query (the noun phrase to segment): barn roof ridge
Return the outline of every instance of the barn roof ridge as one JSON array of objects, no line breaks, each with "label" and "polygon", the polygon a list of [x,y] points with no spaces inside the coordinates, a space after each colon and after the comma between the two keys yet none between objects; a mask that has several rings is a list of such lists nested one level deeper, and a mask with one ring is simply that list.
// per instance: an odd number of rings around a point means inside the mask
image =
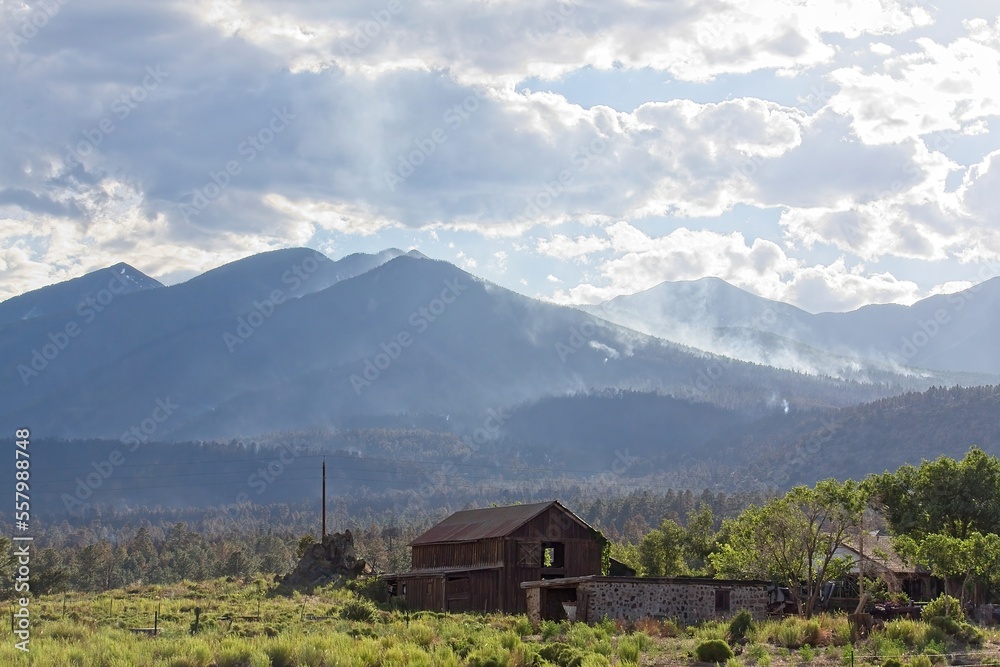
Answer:
[{"label": "barn roof ridge", "polygon": [[467,542],[506,536],[554,505],[583,526],[599,534],[597,530],[556,500],[537,503],[465,510],[461,510],[452,514],[423,533],[410,542],[410,546],[417,546],[455,542]]}]

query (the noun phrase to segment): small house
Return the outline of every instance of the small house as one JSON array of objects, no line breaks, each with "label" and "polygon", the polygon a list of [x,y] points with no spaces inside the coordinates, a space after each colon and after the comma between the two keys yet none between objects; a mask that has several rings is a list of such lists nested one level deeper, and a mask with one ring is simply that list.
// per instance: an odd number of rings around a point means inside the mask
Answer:
[{"label": "small house", "polygon": [[907,562],[894,550],[890,536],[875,532],[851,536],[834,552],[834,556],[851,558],[852,563],[850,571],[842,582],[837,582],[832,592],[833,606],[844,606],[844,602],[838,603],[838,597],[846,600],[847,607],[851,607],[858,594],[858,577],[862,572],[867,579],[881,579],[890,593],[902,592],[915,601],[931,600],[943,591],[943,582],[932,575],[928,567]]},{"label": "small house", "polygon": [[409,572],[384,575],[390,594],[402,598],[410,609],[458,612],[469,611],[523,613],[527,611],[526,597],[520,583],[602,574],[606,540],[603,535],[557,501],[540,503],[459,511],[434,526],[410,543],[412,568]]}]

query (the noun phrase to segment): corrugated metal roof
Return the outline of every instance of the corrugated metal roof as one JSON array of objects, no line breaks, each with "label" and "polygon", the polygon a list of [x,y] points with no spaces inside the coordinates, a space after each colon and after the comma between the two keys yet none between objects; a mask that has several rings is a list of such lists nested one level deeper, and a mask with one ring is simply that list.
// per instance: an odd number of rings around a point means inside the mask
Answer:
[{"label": "corrugated metal roof", "polygon": [[506,536],[552,506],[557,506],[581,524],[594,530],[570,511],[556,501],[549,502],[459,511],[434,526],[411,542],[411,546],[453,542],[466,542]]}]

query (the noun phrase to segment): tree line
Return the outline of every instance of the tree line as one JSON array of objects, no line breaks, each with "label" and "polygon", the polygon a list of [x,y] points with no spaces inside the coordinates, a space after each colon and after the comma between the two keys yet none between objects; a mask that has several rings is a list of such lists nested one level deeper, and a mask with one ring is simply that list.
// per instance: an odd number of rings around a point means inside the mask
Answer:
[{"label": "tree line", "polygon": [[[827,479],[812,486],[796,486],[786,493],[746,507],[735,517],[718,522],[707,504],[690,511],[683,523],[669,517],[635,543],[615,545],[611,554],[634,566],[642,576],[697,575],[746,579],[762,579],[787,586],[805,616],[813,614],[825,583],[845,576],[857,564],[852,556],[842,555],[844,546],[856,547],[870,530],[882,527],[890,533],[894,549],[905,562],[923,565],[945,582],[947,592],[964,602],[973,584],[996,585],[1000,577],[1000,460],[973,446],[961,461],[946,457],[869,476],[859,481]],[[865,555],[875,560],[886,555],[873,552]]]}]

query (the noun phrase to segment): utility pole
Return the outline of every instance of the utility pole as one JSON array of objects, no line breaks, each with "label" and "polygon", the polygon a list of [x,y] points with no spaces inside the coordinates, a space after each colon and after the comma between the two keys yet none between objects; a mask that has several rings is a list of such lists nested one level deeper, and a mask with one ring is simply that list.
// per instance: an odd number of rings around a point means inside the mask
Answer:
[{"label": "utility pole", "polygon": [[325,456],[322,463],[322,523],[321,544],[326,535],[326,475]]}]

